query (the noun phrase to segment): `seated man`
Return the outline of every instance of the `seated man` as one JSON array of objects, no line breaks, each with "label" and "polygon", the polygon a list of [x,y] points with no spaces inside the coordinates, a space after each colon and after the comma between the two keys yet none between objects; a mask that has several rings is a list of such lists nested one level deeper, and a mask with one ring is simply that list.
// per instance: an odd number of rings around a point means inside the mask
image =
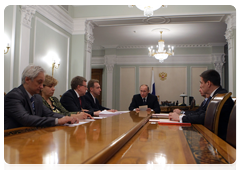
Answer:
[{"label": "seated man", "polygon": [[49,126],[62,125],[68,122],[74,123],[78,122],[77,118],[65,116],[61,115],[62,114],[55,113],[50,110],[44,105],[43,106],[42,98],[39,94],[41,89],[43,88],[43,83],[45,78],[44,73],[45,73],[44,69],[39,66],[28,65],[24,70],[22,74],[22,83],[19,87],[12,90],[4,97],[4,130],[14,128],[28,126],[38,126],[45,127]]},{"label": "seated man", "polygon": [[91,79],[88,83],[88,92],[86,92],[86,94],[82,97],[84,97],[86,102],[95,110],[93,111],[99,111],[99,110],[101,111],[106,110],[114,112],[117,110],[114,110],[104,107],[101,105],[100,104],[97,98],[96,97],[100,95],[101,90],[100,86],[99,81],[95,79]]},{"label": "seated man", "polygon": [[70,89],[63,94],[60,100],[61,103],[64,108],[71,112],[79,112],[83,111],[91,115],[92,116],[98,116],[100,112],[101,111],[98,111],[94,112],[94,109],[86,102],[84,97],[83,96],[85,95],[87,88],[86,84],[86,80],[85,78],[80,76],[77,76],[73,78],[71,82],[71,89]]},{"label": "seated man", "polygon": [[139,106],[147,105],[148,106],[147,111],[151,111],[151,108],[156,113],[160,113],[160,106],[158,102],[157,96],[153,95],[149,93],[149,87],[145,84],[144,84],[140,86],[140,94],[138,94],[134,95],[131,103],[129,107],[130,112],[131,111],[135,109],[136,111],[140,111]]},{"label": "seated man", "polygon": [[[175,112],[169,113],[169,118],[173,120],[176,120],[182,122],[187,122],[197,124],[204,124],[205,114],[207,106],[213,96],[219,93],[227,93],[227,90],[223,89],[220,84],[220,77],[219,73],[215,70],[205,70],[200,76],[200,88],[202,91],[206,96],[210,96],[207,101],[206,106],[202,107],[206,109],[201,109],[197,112],[187,113],[188,114],[179,115],[179,112]],[[219,121],[218,136],[224,140],[226,139],[227,126],[228,124],[229,116],[234,105],[234,103],[231,97],[225,102],[225,103],[220,114]]]},{"label": "seated man", "polygon": [[208,94],[204,94],[201,88],[200,87],[199,91],[201,95],[201,96],[205,98],[203,102],[202,102],[200,106],[197,110],[193,111],[189,110],[191,111],[187,110],[185,111],[178,109],[174,109],[173,112],[175,112],[179,114],[179,115],[182,114],[182,116],[185,115],[189,115],[194,114],[202,110],[205,112],[207,108],[208,104],[210,100],[208,100],[209,96]]}]

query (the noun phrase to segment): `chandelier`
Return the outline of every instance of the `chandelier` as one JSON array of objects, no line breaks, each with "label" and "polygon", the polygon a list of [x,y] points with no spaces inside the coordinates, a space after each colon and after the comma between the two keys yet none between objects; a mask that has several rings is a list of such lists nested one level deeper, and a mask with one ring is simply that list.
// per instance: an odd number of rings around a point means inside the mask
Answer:
[{"label": "chandelier", "polygon": [[[141,10],[144,11],[144,16],[145,16],[149,17],[153,15],[153,11],[154,11],[162,7],[163,8],[167,8],[167,5],[135,5],[136,7]],[[129,8],[132,8],[134,5],[128,5]]]},{"label": "chandelier", "polygon": [[166,59],[169,57],[167,56],[173,56],[174,54],[174,47],[169,45],[168,46],[168,50],[165,50],[165,47],[164,40],[162,40],[162,36],[163,30],[168,31],[170,30],[166,29],[160,28],[162,29],[155,29],[152,31],[160,31],[160,35],[161,39],[158,42],[158,46],[157,44],[156,48],[152,48],[154,47],[152,46],[148,48],[149,52],[149,56],[155,57],[155,58],[159,60],[160,64],[161,63]]}]

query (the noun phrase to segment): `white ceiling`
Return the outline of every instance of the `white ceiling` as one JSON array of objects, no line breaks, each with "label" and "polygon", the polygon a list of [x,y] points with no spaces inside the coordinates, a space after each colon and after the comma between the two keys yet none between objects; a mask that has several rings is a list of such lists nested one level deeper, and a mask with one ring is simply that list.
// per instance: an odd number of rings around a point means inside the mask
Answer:
[{"label": "white ceiling", "polygon": [[157,45],[157,43],[160,38],[160,32],[152,32],[153,29],[160,28],[166,28],[170,30],[169,32],[163,32],[163,39],[165,42],[165,44],[176,45],[181,45],[186,44],[190,45],[203,44],[211,44],[215,43],[224,44],[226,43],[225,34],[226,28],[227,26],[224,21],[227,15],[224,14],[212,15],[197,15],[173,16],[169,16],[159,17],[161,16],[147,17],[124,18],[106,19],[98,19],[92,20],[94,25],[93,33],[94,37],[93,49],[99,49],[112,47],[131,46],[144,46]]}]

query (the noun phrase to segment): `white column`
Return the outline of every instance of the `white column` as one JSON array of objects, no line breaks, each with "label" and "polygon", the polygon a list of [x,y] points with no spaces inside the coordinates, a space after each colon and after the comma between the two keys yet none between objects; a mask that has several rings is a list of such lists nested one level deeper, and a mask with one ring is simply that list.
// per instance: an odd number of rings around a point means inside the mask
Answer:
[{"label": "white column", "polygon": [[107,96],[106,107],[111,108],[112,108],[112,98],[113,94],[112,96],[113,88],[113,73],[114,65],[116,62],[116,55],[107,55],[105,56],[104,57],[104,63],[106,67],[107,71]]},{"label": "white column", "polygon": [[20,39],[20,43],[19,60],[19,84],[21,84],[21,76],[22,72],[25,68],[25,67],[29,65],[29,60],[30,42],[31,20],[36,11],[37,10],[32,7],[27,5],[22,5],[21,8],[21,16]]},{"label": "white column", "polygon": [[229,80],[229,92],[232,92],[232,95],[235,96],[236,96],[236,14],[231,14],[226,18],[225,22],[227,25],[227,29],[225,33],[225,37],[228,43],[228,64],[229,72],[228,76]]},{"label": "white column", "polygon": [[222,81],[221,83],[223,82],[222,77],[223,70],[223,66],[225,62],[225,54],[223,53],[213,53],[212,55],[212,59],[215,69],[220,75],[221,81]]},{"label": "white column", "polygon": [[88,82],[91,78],[91,66],[92,50],[92,45],[94,41],[93,31],[94,25],[90,22],[92,21],[86,21],[85,26],[86,24],[85,30],[86,34],[85,34],[86,50],[86,61],[85,59],[86,66],[85,73],[85,77],[87,80]]}]

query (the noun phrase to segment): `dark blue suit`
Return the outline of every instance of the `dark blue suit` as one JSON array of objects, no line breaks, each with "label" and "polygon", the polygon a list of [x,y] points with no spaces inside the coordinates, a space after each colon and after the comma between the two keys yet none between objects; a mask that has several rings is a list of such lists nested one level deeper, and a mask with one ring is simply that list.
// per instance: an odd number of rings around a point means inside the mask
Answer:
[{"label": "dark blue suit", "polygon": [[[227,127],[230,114],[232,109],[234,105],[234,103],[231,97],[225,102],[225,103],[223,106],[221,113],[220,112],[219,123],[218,136],[225,140],[226,136]],[[204,124],[205,114],[208,104],[208,102],[206,105],[200,108],[197,112],[192,111],[185,112],[186,116],[183,116],[182,119],[183,122],[187,122],[195,124]],[[213,96],[219,93],[227,93],[227,90],[222,88],[221,85],[215,92]]]},{"label": "dark blue suit", "polygon": [[21,85],[17,88],[15,88],[6,95],[5,94],[4,101],[4,129],[8,129],[27,126],[36,126],[34,127],[40,126],[42,127],[55,126],[55,119],[57,118],[61,118],[64,116],[63,115],[56,113],[55,113],[50,110],[43,104],[41,95],[35,94],[34,96],[35,110],[35,114],[34,114],[30,100],[28,95],[23,85]]},{"label": "dark blue suit", "polygon": [[[158,100],[156,96],[149,93],[148,92],[147,101],[146,105],[148,106],[148,108],[154,109],[153,110],[156,112],[154,113],[159,113],[161,112],[160,107]],[[135,109],[135,108],[139,108],[139,106],[145,105],[143,102],[143,100],[140,94],[135,94],[137,95],[134,95],[131,103],[129,107],[130,112],[131,111]]]},{"label": "dark blue suit", "polygon": [[102,110],[100,111],[107,110],[111,110],[108,108],[104,107],[101,105],[100,104],[97,98],[95,98],[96,103],[95,103],[93,98],[91,94],[89,93],[91,92],[85,92],[87,93],[83,96],[85,100],[91,107],[92,109],[93,107],[94,111]]},{"label": "dark blue suit", "polygon": [[78,97],[77,96],[76,92],[72,89],[71,89],[67,91],[62,95],[62,96],[60,100],[61,103],[64,108],[70,112],[77,112],[82,111],[82,107],[84,109],[90,110],[85,113],[87,113],[93,116],[94,115],[93,111],[94,112],[93,108],[91,108],[91,106],[86,102],[84,97],[83,96],[79,97],[81,98],[81,104],[83,105],[80,105],[80,102]]}]

